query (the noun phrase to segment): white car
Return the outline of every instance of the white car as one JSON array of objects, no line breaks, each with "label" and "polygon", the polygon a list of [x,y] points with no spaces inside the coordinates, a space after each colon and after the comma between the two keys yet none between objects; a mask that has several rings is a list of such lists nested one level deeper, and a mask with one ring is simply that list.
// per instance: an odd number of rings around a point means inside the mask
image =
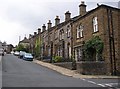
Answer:
[{"label": "white car", "polygon": [[23,58],[23,56],[24,56],[26,52],[22,51],[20,51],[19,58]]},{"label": "white car", "polygon": [[11,54],[14,54],[14,51],[11,51]]},{"label": "white car", "polygon": [[24,57],[23,55],[23,60],[29,61],[33,61],[33,57],[31,53],[25,53]]},{"label": "white car", "polygon": [[15,51],[14,54],[15,56],[19,56],[19,52],[17,51]]}]

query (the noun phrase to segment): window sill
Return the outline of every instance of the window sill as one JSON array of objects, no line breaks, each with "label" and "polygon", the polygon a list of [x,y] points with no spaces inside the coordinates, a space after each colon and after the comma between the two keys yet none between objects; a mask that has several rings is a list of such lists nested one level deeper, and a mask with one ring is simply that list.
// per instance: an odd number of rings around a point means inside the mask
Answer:
[{"label": "window sill", "polygon": [[100,31],[96,31],[96,32],[91,33],[94,34],[95,34],[99,32]]},{"label": "window sill", "polygon": [[83,38],[85,37],[79,37],[81,38],[76,38],[76,40],[78,40]]}]

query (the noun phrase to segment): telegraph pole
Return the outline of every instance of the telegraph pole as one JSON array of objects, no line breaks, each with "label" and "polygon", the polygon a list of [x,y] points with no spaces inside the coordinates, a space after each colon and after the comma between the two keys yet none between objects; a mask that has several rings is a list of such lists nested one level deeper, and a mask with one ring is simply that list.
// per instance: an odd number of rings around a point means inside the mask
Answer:
[{"label": "telegraph pole", "polygon": [[20,35],[19,38],[19,42],[20,44],[21,37]]}]

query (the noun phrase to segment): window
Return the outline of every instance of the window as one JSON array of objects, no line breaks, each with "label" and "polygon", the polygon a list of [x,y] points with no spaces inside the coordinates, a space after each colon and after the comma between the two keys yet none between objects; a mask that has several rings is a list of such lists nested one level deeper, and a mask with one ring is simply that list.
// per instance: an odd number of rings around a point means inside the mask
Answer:
[{"label": "window", "polygon": [[68,25],[67,30],[67,36],[69,39],[70,35],[70,27]]},{"label": "window", "polygon": [[60,30],[59,34],[59,38],[60,40],[64,39],[64,30],[62,30],[64,29]]},{"label": "window", "polygon": [[55,31],[55,39],[59,38],[58,37],[58,33],[59,32]]},{"label": "window", "polygon": [[77,26],[77,38],[79,38],[83,37],[83,26],[81,24],[78,28]]},{"label": "window", "polygon": [[82,46],[80,47],[75,48],[75,57],[76,61],[82,61],[83,59],[83,50],[82,49],[83,47]]},{"label": "window", "polygon": [[62,28],[62,39],[64,39],[64,30]]},{"label": "window", "polygon": [[48,56],[51,56],[51,49],[52,48],[48,47]]},{"label": "window", "polygon": [[62,40],[62,33],[60,29],[59,35],[59,39]]},{"label": "window", "polygon": [[83,37],[83,27],[84,26],[80,25],[80,37]]},{"label": "window", "polygon": [[97,17],[94,17],[93,20],[93,26],[94,32],[97,32],[98,30],[98,22]]},{"label": "window", "polygon": [[80,30],[78,26],[77,29],[77,38],[80,38]]},{"label": "window", "polygon": [[71,56],[71,51],[70,42],[67,46],[68,52],[67,54],[69,59]]}]

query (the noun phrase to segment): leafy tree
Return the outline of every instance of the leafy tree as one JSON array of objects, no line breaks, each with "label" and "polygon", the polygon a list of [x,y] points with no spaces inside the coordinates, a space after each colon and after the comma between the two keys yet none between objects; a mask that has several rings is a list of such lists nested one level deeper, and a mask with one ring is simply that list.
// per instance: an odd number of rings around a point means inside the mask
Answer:
[{"label": "leafy tree", "polygon": [[28,52],[29,47],[28,49],[28,47],[24,47],[24,45],[20,44],[16,47],[16,51],[23,51]]},{"label": "leafy tree", "polygon": [[84,48],[84,52],[86,60],[94,60],[93,57],[94,52],[96,52],[96,53],[98,60],[101,60],[102,59],[102,55],[103,47],[104,45],[102,41],[99,37],[100,36],[96,36],[94,37],[85,43]]},{"label": "leafy tree", "polygon": [[35,47],[35,56],[38,57],[40,56],[40,45],[41,47],[40,43],[41,45],[40,38],[38,37],[36,38]]}]

